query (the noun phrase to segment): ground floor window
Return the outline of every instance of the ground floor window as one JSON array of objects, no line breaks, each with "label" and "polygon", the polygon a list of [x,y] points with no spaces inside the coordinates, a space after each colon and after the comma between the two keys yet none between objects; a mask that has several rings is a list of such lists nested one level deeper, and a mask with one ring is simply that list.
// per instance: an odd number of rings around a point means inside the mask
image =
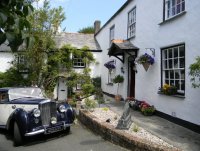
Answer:
[{"label": "ground floor window", "polygon": [[161,57],[162,63],[161,67],[162,72],[161,74],[162,84],[162,88],[164,84],[169,84],[167,85],[175,86],[177,89],[177,93],[181,95],[184,95],[185,93],[185,45],[183,44],[179,45],[161,49]]}]

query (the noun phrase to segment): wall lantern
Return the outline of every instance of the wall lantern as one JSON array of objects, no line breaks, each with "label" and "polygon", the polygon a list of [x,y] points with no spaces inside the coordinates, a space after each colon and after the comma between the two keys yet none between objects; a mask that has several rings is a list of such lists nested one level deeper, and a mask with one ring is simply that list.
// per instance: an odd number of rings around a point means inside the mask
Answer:
[{"label": "wall lantern", "polygon": [[125,72],[123,67],[121,67],[121,73],[123,73],[124,75]]}]

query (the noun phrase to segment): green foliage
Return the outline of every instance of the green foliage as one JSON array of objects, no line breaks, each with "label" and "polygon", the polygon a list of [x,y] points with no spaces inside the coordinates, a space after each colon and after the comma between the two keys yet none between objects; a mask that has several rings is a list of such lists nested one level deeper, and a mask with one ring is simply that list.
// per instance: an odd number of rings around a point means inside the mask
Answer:
[{"label": "green foliage", "polygon": [[27,16],[31,14],[33,11],[34,10],[29,0],[1,0],[0,3],[0,45],[4,43],[7,40],[9,43],[9,45],[8,45],[11,49],[13,51],[17,51],[19,47],[23,42],[25,39],[27,42],[27,44],[30,44],[31,39],[33,39],[33,36],[32,38],[29,31],[31,27],[31,26],[30,22],[27,20]]},{"label": "green foliage", "polygon": [[101,77],[96,77],[92,79],[93,83],[93,84],[95,87],[96,88],[101,88]]},{"label": "green foliage", "polygon": [[68,102],[70,106],[71,105],[72,107],[76,107],[76,101],[72,100]]},{"label": "green foliage", "polygon": [[85,105],[86,109],[94,109],[96,106],[96,102],[94,100],[87,98],[85,100]]},{"label": "green foliage", "polygon": [[118,95],[119,85],[121,83],[123,83],[124,79],[124,77],[120,75],[119,75],[115,76],[115,78],[113,80],[113,82],[118,84],[117,89],[117,93]]},{"label": "green foliage", "polygon": [[124,77],[120,75],[119,75],[115,76],[115,78],[113,80],[114,83],[122,83],[124,81]]},{"label": "green foliage", "polygon": [[189,75],[192,77],[190,79],[192,83],[192,86],[195,88],[199,88],[200,86],[200,56],[198,56],[193,64],[192,63],[189,67],[190,72],[189,70]]},{"label": "green foliage", "polygon": [[94,91],[94,85],[91,83],[86,83],[82,85],[82,90],[86,97],[93,93]]},{"label": "green foliage", "polygon": [[89,27],[85,27],[79,30],[78,33],[90,34],[94,34],[94,27],[92,26],[87,26]]},{"label": "green foliage", "polygon": [[30,85],[29,79],[24,79],[22,75],[20,75],[22,74],[17,71],[19,70],[13,67],[12,67],[9,69],[4,73],[0,73],[0,87],[6,87],[21,86],[25,86]]},{"label": "green foliage", "polygon": [[107,107],[102,108],[103,111],[108,111],[110,109]]},{"label": "green foliage", "polygon": [[139,126],[135,124],[134,125],[132,129],[134,132],[138,132],[139,130]]}]

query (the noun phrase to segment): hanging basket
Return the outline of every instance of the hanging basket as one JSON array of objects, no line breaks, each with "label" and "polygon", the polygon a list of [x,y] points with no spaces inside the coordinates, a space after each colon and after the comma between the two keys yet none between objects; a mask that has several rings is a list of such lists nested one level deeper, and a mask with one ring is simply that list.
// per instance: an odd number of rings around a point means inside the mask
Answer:
[{"label": "hanging basket", "polygon": [[142,64],[146,72],[147,72],[149,67],[150,67],[150,64],[148,63],[144,63]]}]

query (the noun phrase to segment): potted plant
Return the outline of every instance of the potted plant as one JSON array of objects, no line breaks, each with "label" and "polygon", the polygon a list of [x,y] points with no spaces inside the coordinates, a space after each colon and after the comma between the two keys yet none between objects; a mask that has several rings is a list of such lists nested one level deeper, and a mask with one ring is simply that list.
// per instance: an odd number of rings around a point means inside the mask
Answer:
[{"label": "potted plant", "polygon": [[124,79],[124,77],[120,75],[119,75],[115,76],[115,78],[113,80],[114,83],[117,84],[118,84],[117,87],[117,95],[115,95],[115,99],[116,101],[120,101],[121,99],[121,94],[120,96],[118,92],[119,90],[119,84],[122,83],[123,83]]},{"label": "potted plant", "polygon": [[137,60],[138,63],[143,65],[143,66],[146,72],[148,70],[149,66],[154,64],[154,58],[150,55],[146,53],[140,56],[139,57]]},{"label": "potted plant", "polygon": [[148,116],[153,115],[155,111],[155,108],[152,104],[152,106],[147,103],[148,102],[142,101],[141,100],[140,109],[143,115]]},{"label": "potted plant", "polygon": [[173,95],[177,94],[177,88],[175,86],[167,84],[164,84],[162,88],[160,89],[161,93],[168,95]]}]

